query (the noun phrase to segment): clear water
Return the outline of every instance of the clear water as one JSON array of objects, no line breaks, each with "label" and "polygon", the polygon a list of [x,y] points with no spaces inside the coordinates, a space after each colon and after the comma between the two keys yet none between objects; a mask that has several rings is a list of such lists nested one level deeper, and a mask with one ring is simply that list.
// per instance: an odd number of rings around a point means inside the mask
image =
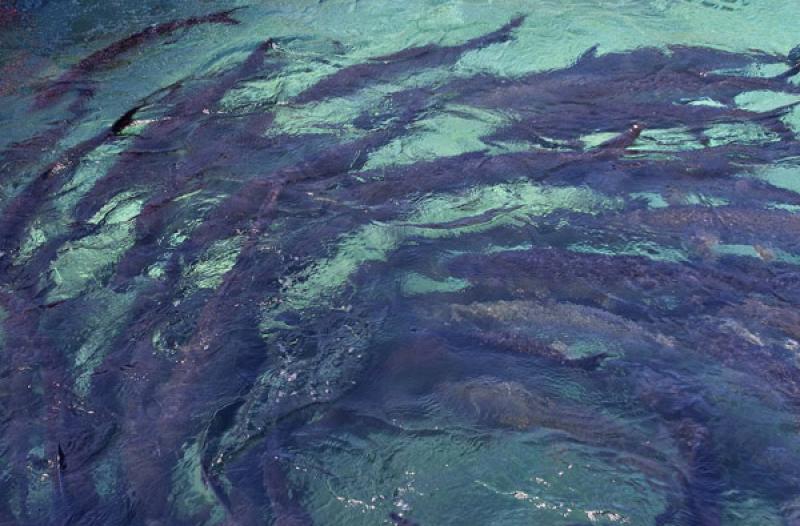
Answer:
[{"label": "clear water", "polygon": [[[0,1],[0,524],[559,525],[617,524],[762,526],[800,524],[800,147],[800,87],[796,78],[774,78],[790,68],[785,56],[798,42],[799,5],[794,0],[460,1],[278,1],[248,5],[234,2]],[[197,18],[236,7],[229,17]]]}]

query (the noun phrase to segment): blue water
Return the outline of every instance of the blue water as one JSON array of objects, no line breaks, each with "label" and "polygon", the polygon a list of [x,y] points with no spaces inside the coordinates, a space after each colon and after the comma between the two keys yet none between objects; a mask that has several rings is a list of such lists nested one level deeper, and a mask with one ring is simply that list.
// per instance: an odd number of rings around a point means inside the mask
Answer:
[{"label": "blue water", "polygon": [[796,2],[788,0],[436,1],[128,2],[0,0],[0,524],[268,525],[643,525],[720,526],[800,525],[800,125]]}]

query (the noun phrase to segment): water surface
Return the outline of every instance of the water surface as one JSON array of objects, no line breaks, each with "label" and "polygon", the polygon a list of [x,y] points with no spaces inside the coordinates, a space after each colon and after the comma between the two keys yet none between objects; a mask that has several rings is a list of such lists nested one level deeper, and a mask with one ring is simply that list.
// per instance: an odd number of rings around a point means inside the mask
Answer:
[{"label": "water surface", "polygon": [[791,0],[279,1],[265,3],[52,0],[0,3],[0,524],[550,525],[800,525],[800,146],[800,87],[792,69],[800,8]]}]

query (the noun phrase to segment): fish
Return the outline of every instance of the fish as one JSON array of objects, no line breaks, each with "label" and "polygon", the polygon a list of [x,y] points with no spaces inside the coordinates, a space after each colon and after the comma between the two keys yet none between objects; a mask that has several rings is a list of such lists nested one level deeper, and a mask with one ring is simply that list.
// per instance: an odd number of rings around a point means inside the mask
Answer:
[{"label": "fish", "polygon": [[330,98],[346,96],[370,84],[386,82],[408,71],[416,72],[446,64],[452,64],[467,52],[510,40],[512,36],[512,31],[520,27],[525,21],[525,16],[518,16],[494,31],[474,38],[462,44],[450,46],[441,46],[433,44],[406,49],[392,54],[374,57],[363,63],[345,67],[322,79],[293,98],[294,104],[305,104]]},{"label": "fish", "polygon": [[199,16],[195,16],[180,20],[175,20],[150,26],[113,43],[87,56],[71,67],[58,78],[48,84],[46,88],[37,95],[34,104],[34,109],[39,110],[46,108],[55,104],[64,96],[77,85],[86,81],[88,77],[113,65],[119,57],[133,50],[158,38],[170,35],[181,29],[206,24],[237,25],[241,23],[230,15],[242,8],[236,8]]},{"label": "fish", "polygon": [[[250,113],[216,113],[221,99],[247,79],[279,73],[292,55],[273,39],[265,39],[240,63],[201,84],[190,80],[140,102],[38,171],[0,213],[3,378],[12,394],[2,405],[11,478],[0,482],[0,492],[25,503],[34,479],[31,451],[41,450],[59,496],[44,513],[22,505],[9,522],[81,521],[103,523],[173,520],[200,523],[213,516],[235,524],[270,520],[284,524],[311,524],[314,510],[304,509],[306,488],[289,475],[288,452],[300,442],[319,444],[353,421],[362,432],[406,433],[402,427],[346,408],[374,382],[386,383],[378,397],[398,392],[436,402],[456,418],[502,434],[548,428],[556,439],[626,456],[675,498],[657,523],[684,518],[691,524],[719,523],[727,490],[740,488],[788,509],[798,486],[790,439],[736,434],[753,426],[747,415],[724,410],[726,374],[736,377],[738,389],[790,408],[797,399],[800,371],[788,361],[798,331],[792,309],[800,298],[800,274],[780,254],[796,247],[793,215],[765,203],[797,204],[789,193],[760,181],[741,181],[742,172],[800,154],[791,130],[778,124],[790,107],[762,113],[733,107],[739,94],[758,89],[797,93],[786,78],[748,78],[724,72],[787,59],[761,52],[735,53],[688,45],[603,54],[593,47],[567,67],[506,78],[483,73],[392,92],[376,108],[362,108],[352,127],[297,136],[274,125],[282,109],[266,102]],[[590,187],[615,205],[594,213],[565,211],[494,228],[493,218],[518,213],[523,205],[498,203],[457,220],[411,220],[420,199],[509,182],[534,182],[544,188]],[[5,173],[17,180],[17,168],[32,165],[84,118],[96,75],[139,47],[199,23],[236,25],[229,11],[152,26],[88,56],[39,94],[42,109],[79,90],[62,129],[47,130],[20,147]],[[410,72],[456,63],[467,52],[511,40],[525,20],[519,16],[495,31],[457,45],[415,47],[343,68],[287,100],[292,109],[388,83]],[[60,252],[102,229],[90,221],[120,194],[138,188],[146,202],[133,220],[131,246],[76,298],[48,298],[56,280],[51,266]],[[482,139],[487,148],[396,166],[370,167],[370,156],[414,136],[424,119],[450,103],[512,116]],[[28,228],[94,149],[113,142],[125,145],[112,166],[66,214],[72,222],[36,247],[26,262],[16,262]],[[381,222],[416,231],[460,230],[448,238],[373,239],[364,249],[373,252],[348,259],[352,237]],[[464,280],[469,287],[407,299],[395,289],[398,271]],[[587,406],[545,392],[523,372],[569,376],[598,403]],[[747,124],[769,131],[769,138],[714,146],[709,134],[717,124]],[[648,151],[648,135],[666,127],[685,127],[696,150]],[[125,303],[108,333],[80,323],[100,301]],[[232,245],[213,283],[195,287],[191,275],[225,241]],[[616,254],[618,246],[647,240],[687,255],[684,259]],[[761,258],[705,257],[719,240],[756,244]],[[485,360],[534,366],[467,374],[459,359],[472,352]],[[182,514],[175,502],[186,471],[203,493],[196,508]],[[425,328],[411,348],[383,359],[386,340],[413,332],[412,322]],[[87,396],[74,393],[78,356],[93,351]],[[586,339],[612,347],[571,359],[567,346]],[[129,130],[143,112],[168,107],[160,118],[134,135]],[[342,284],[311,290],[328,263]],[[753,453],[752,463],[725,474],[744,443]],[[650,425],[647,432],[610,415],[631,410]],[[735,203],[701,207],[688,201],[696,193]],[[505,235],[533,248],[512,250],[494,246]],[[601,131],[616,137],[591,149],[585,139]],[[108,493],[96,488],[97,473],[116,477]],[[504,152],[502,141],[518,139],[532,147]],[[646,444],[651,432],[679,453]],[[666,206],[649,206],[645,193],[661,195]],[[720,104],[712,107],[691,104],[706,95]],[[388,519],[400,525],[414,522],[397,512]],[[723,371],[711,386],[702,373]]]},{"label": "fish", "polygon": [[[491,140],[530,140],[538,143],[543,137],[558,141],[576,141],[580,136],[600,132],[615,132],[635,122],[648,130],[681,127],[693,128],[709,121],[728,120],[768,120],[768,126],[780,127],[780,114],[770,115],[738,109],[734,98],[740,93],[759,89],[796,93],[798,88],[781,78],[769,79],[709,73],[719,68],[742,68],[756,61],[780,61],[781,57],[763,54],[733,54],[702,47],[672,46],[666,50],[643,48],[628,52],[597,55],[594,48],[586,52],[570,67],[531,74],[510,80],[485,75],[451,81],[445,90],[456,94],[455,101],[483,108],[502,109],[517,115],[510,126],[501,127],[490,136]],[[716,106],[691,104],[702,96],[717,102]]]}]

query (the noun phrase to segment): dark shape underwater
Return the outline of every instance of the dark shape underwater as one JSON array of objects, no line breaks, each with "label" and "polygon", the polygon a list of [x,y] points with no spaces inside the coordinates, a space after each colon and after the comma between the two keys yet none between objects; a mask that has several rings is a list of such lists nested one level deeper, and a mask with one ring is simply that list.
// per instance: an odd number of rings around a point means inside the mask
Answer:
[{"label": "dark shape underwater", "polygon": [[[548,444],[556,453],[587,452],[601,465],[622,465],[660,499],[653,525],[722,525],[737,495],[765,504],[787,525],[800,524],[800,365],[798,192],[768,176],[769,168],[795,167],[800,150],[790,116],[796,102],[762,111],[737,107],[738,96],[763,91],[796,95],[800,47],[786,57],[685,46],[603,54],[592,48],[566,68],[509,78],[481,74],[446,78],[435,86],[405,85],[400,81],[422,70],[449,69],[468,53],[513,40],[525,17],[457,45],[428,44],[340,68],[298,92],[285,106],[265,102],[240,113],[222,110],[226,96],[251,82],[277,79],[297,60],[288,43],[262,34],[240,62],[210,77],[161,86],[107,123],[93,123],[88,139],[62,146],[62,140],[88,117],[88,104],[103,86],[93,78],[125,55],[186,29],[205,24],[238,25],[230,10],[150,26],[86,56],[31,97],[31,111],[44,112],[68,97],[65,121],[3,151],[2,177],[13,186],[0,208],[1,436],[0,524],[321,524],[320,479],[331,488],[346,478],[324,466],[354,443],[432,439],[467,440],[476,451],[519,437]],[[375,166],[380,153],[416,136],[420,122],[446,107],[469,108],[511,116],[482,138],[484,149]],[[401,82],[358,116],[347,132],[289,132],[279,125],[280,112],[354,97]],[[406,513],[398,497],[369,503],[385,524],[436,524],[436,514],[418,497]],[[754,64],[785,64],[785,72],[768,78],[736,74]],[[109,165],[86,180],[93,156],[111,149]],[[437,515],[468,524],[471,511],[454,507]],[[573,514],[559,524],[583,523]]]}]

